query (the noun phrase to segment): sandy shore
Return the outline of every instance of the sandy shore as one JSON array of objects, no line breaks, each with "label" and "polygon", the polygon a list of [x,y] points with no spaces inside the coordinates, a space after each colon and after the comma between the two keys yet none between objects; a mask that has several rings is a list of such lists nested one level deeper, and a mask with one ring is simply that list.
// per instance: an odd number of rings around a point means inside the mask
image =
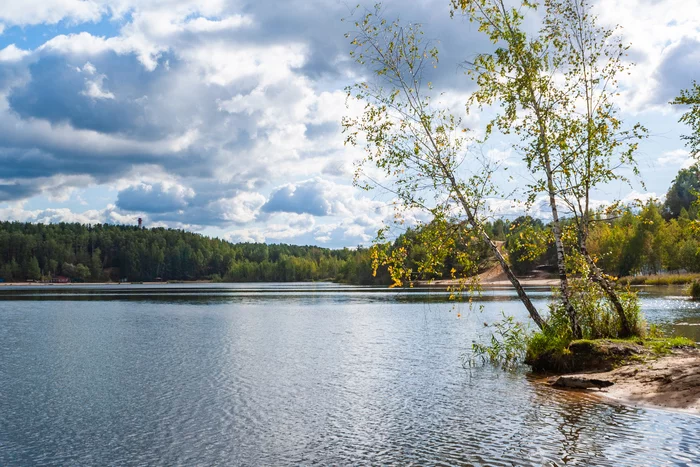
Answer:
[{"label": "sandy shore", "polygon": [[[519,278],[520,284],[525,287],[554,287],[559,285],[559,280],[551,278]],[[479,282],[482,286],[489,287],[513,287],[510,281],[500,277],[497,278],[480,278]],[[416,285],[429,286],[435,286],[446,287],[452,285],[458,285],[460,281],[452,280],[435,280],[431,281],[416,281]]]},{"label": "sandy shore", "polygon": [[[652,407],[700,415],[700,349],[685,349],[683,350],[674,350],[672,354],[653,360],[625,365],[609,372],[589,373],[574,375],[566,375],[566,377],[576,376],[585,379],[596,379],[615,383],[608,388],[601,390],[587,390],[632,406]],[[560,377],[549,377],[547,382],[552,383]]]},{"label": "sandy shore", "polygon": [[[490,287],[513,287],[507,276],[503,271],[500,266],[495,266],[478,275],[478,282],[483,286]],[[519,277],[518,279],[521,285],[525,287],[553,287],[559,285],[559,279],[549,274],[541,274],[528,277]],[[416,281],[417,285],[449,286],[454,285],[459,285],[459,281],[455,280],[435,280],[431,281]]]}]

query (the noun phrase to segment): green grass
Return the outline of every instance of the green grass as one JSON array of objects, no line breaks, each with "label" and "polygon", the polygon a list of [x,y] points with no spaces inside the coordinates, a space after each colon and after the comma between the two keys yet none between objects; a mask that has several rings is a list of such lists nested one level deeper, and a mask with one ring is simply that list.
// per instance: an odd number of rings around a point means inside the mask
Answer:
[{"label": "green grass", "polygon": [[[571,341],[546,335],[538,332],[529,339],[527,347],[527,357],[526,362],[534,365],[538,362],[548,367],[544,371],[565,372],[571,371],[569,367],[573,358],[578,360],[585,358],[588,354],[607,359],[613,367],[636,361],[643,361],[650,357],[658,357],[670,354],[673,349],[690,348],[697,348],[696,344],[690,339],[683,337],[634,337],[627,339],[606,338],[598,339],[583,339]],[[606,343],[627,344],[635,344],[643,347],[648,351],[640,353],[634,352],[624,356],[615,353],[607,354],[607,351],[599,351]],[[573,348],[577,349],[575,357],[572,353]]]},{"label": "green grass", "polygon": [[599,339],[595,340],[583,339],[571,342],[574,343],[587,343],[592,346],[600,342],[625,343],[632,343],[644,346],[655,354],[661,355],[670,353],[672,349],[685,348],[696,348],[696,343],[689,339],[684,337],[674,336],[676,337],[650,337],[646,338],[634,337],[627,339]]},{"label": "green grass", "polygon": [[660,274],[658,275],[650,275],[628,276],[620,278],[619,283],[627,285],[682,285],[689,284],[695,281],[700,281],[700,274]]},{"label": "green grass", "polygon": [[696,344],[690,339],[683,337],[668,337],[664,338],[657,338],[647,339],[644,341],[644,345],[652,350],[653,353],[657,355],[662,355],[669,354],[673,349],[684,348],[695,348]]},{"label": "green grass", "polygon": [[657,353],[667,353],[671,350],[677,348],[695,348],[696,344],[691,340],[685,337],[673,336],[675,337],[646,337],[648,338],[632,337],[627,339],[615,338],[591,339],[582,339],[570,342],[573,343],[586,343],[592,346],[602,342],[623,343],[632,343],[644,346]]}]

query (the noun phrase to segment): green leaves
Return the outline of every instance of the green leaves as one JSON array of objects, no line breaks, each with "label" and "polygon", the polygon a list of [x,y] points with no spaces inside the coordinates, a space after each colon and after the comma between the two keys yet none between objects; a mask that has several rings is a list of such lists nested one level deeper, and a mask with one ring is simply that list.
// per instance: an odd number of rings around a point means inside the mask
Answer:
[{"label": "green leaves", "polygon": [[688,106],[689,108],[681,117],[679,121],[689,126],[691,131],[690,134],[682,136],[693,157],[700,158],[700,83],[694,80],[693,85],[690,89],[681,91],[679,96],[670,103],[676,105]]},{"label": "green leaves", "polygon": [[[368,82],[360,82],[348,90],[349,99],[357,99],[366,103],[361,116],[345,117],[342,122],[347,144],[364,148],[365,155],[358,167],[355,183],[367,187],[378,187],[394,197],[395,219],[391,226],[395,231],[404,231],[406,216],[414,217],[419,210],[431,219],[414,230],[405,231],[394,244],[386,240],[387,230],[381,230],[372,251],[374,268],[386,267],[395,286],[410,285],[415,279],[428,279],[444,275],[447,262],[450,275],[460,283],[451,290],[454,298],[461,298],[463,291],[475,291],[477,287],[467,284],[467,279],[476,273],[479,262],[479,249],[488,248],[483,239],[483,222],[479,215],[485,197],[494,194],[495,188],[491,182],[492,168],[482,165],[482,161],[469,150],[469,133],[460,119],[438,104],[439,96],[434,96],[431,83],[424,84],[423,76],[428,66],[436,67],[439,62],[439,53],[435,44],[425,40],[419,24],[388,21],[382,17],[380,8],[376,7],[356,23],[356,36],[347,36],[356,47],[352,56],[373,79]],[[465,177],[458,171],[465,161],[474,172]],[[471,247],[476,242],[480,248]]]},{"label": "green leaves", "polygon": [[529,336],[528,329],[521,323],[516,321],[513,316],[506,316],[502,311],[502,319],[490,325],[485,325],[492,330],[491,338],[487,343],[473,342],[472,347],[473,357],[469,363],[474,364],[474,358],[499,366],[505,370],[512,370],[522,363],[524,359]]}]

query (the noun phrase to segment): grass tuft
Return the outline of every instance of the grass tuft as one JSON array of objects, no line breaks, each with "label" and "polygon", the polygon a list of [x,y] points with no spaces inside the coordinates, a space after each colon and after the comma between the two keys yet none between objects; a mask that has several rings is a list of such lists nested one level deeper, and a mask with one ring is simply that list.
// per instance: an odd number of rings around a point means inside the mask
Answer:
[{"label": "grass tuft", "polygon": [[671,353],[672,349],[691,348],[695,348],[696,344],[690,339],[683,337],[674,337],[649,339],[644,342],[646,347],[650,348],[655,355],[665,355]]},{"label": "grass tuft", "polygon": [[625,285],[684,285],[689,284],[695,281],[700,281],[700,274],[661,274],[659,275],[650,275],[628,276],[620,278],[618,283]]},{"label": "grass tuft", "polygon": [[689,289],[689,293],[691,297],[695,300],[696,300],[700,299],[700,280],[695,280],[690,284]]}]

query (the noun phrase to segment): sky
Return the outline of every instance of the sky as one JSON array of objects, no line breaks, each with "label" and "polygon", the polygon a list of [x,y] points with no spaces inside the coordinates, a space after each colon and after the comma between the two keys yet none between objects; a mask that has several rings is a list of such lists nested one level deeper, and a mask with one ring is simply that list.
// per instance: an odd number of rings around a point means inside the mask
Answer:
[{"label": "sky", "polygon": [[[140,216],[146,225],[181,228],[234,241],[311,244],[335,248],[368,244],[393,213],[388,196],[352,187],[353,162],[363,153],[343,145],[340,118],[358,109],[346,106],[345,87],[357,80],[360,72],[349,57],[348,22],[342,22],[353,10],[344,0],[4,0],[0,6],[0,216],[1,220],[135,224]],[[700,76],[700,2],[684,0],[603,0],[594,6],[602,24],[622,27],[622,35],[631,45],[630,59],[637,64],[623,80],[619,103],[625,122],[642,122],[651,132],[636,154],[643,183],[609,185],[594,193],[598,200],[662,197],[679,169],[691,163],[680,137],[687,129],[678,123],[681,110],[667,103]],[[490,48],[475,26],[459,18],[450,19],[448,0],[385,1],[386,17],[422,23],[428,37],[437,41],[441,53],[440,70],[434,84],[459,114],[473,86],[458,64]],[[527,180],[526,169],[504,139],[492,138],[482,150],[511,169],[505,185]],[[507,200],[493,200],[494,214],[510,218],[523,212]],[[490,116],[471,113],[466,120],[478,128]],[[531,214],[546,217],[546,211],[536,204]]]}]

